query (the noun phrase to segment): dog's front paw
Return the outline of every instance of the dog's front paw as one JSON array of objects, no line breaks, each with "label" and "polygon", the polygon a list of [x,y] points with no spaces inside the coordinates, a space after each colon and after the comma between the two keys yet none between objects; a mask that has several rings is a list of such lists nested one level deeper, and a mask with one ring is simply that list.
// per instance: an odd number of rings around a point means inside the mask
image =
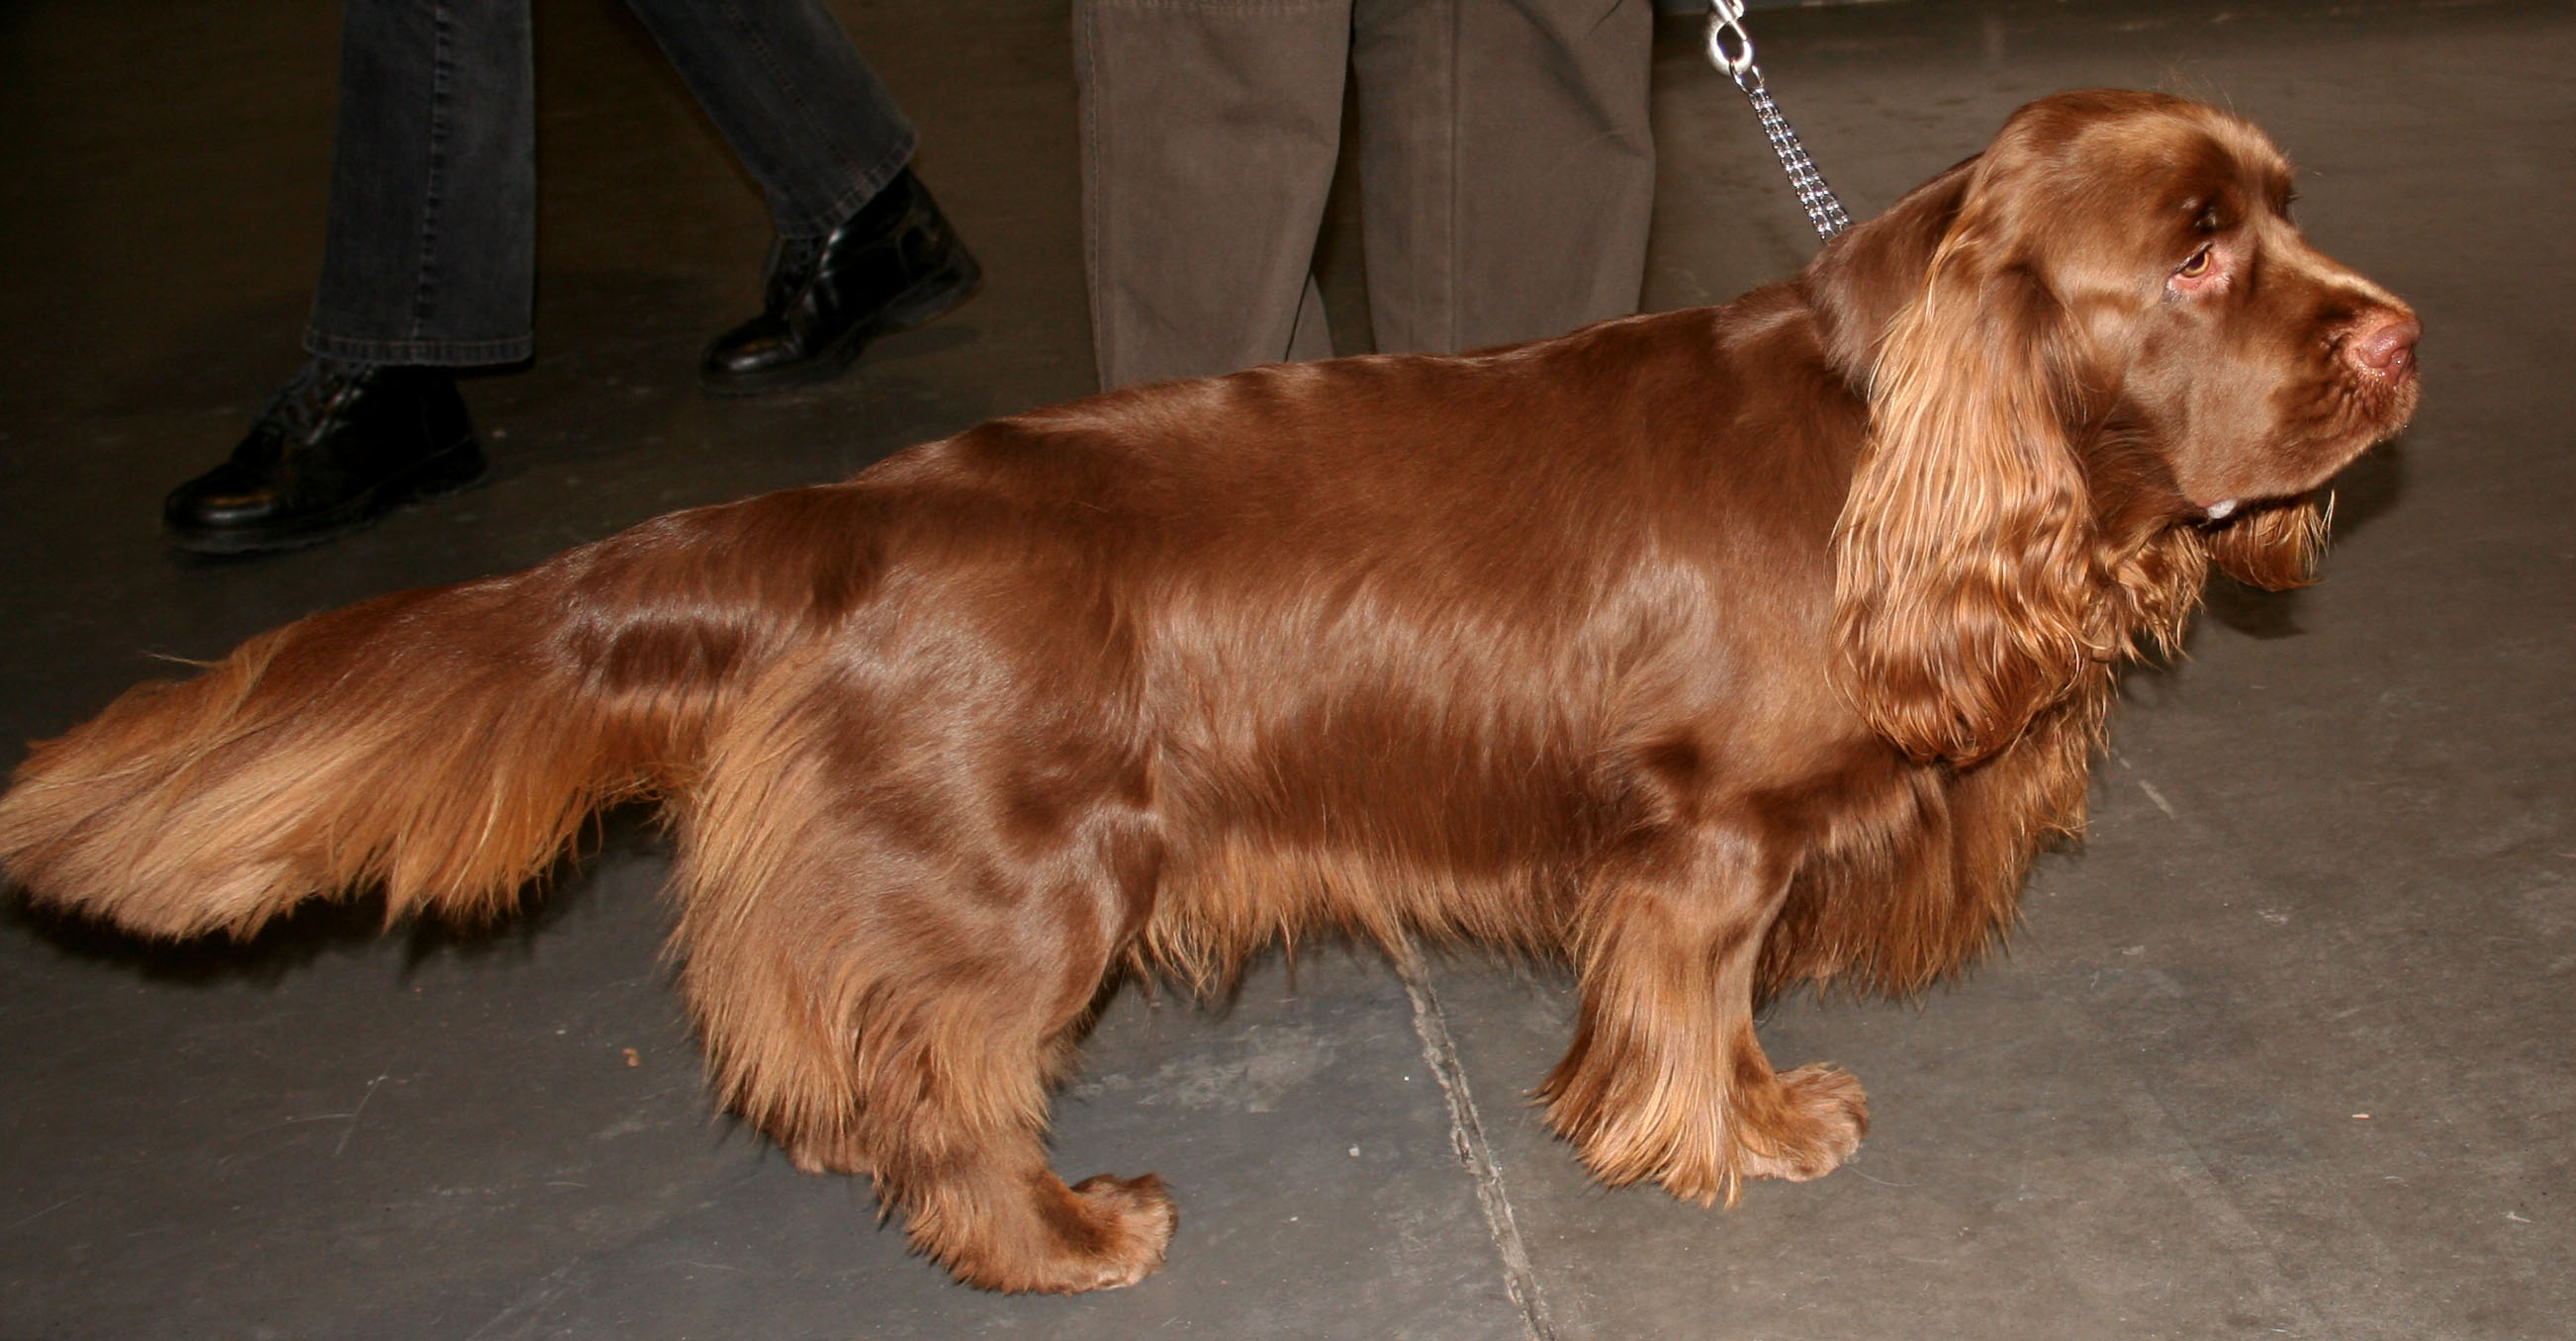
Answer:
[{"label": "dog's front paw", "polygon": [[1070,1190],[1083,1205],[1098,1234],[1097,1247],[1080,1262],[1067,1264],[1076,1278],[1070,1290],[1110,1289],[1132,1285],[1160,1267],[1177,1224],[1176,1206],[1157,1175],[1147,1174],[1130,1180],[1100,1174],[1073,1185]]},{"label": "dog's front paw", "polygon": [[1826,1065],[1808,1065],[1777,1077],[1774,1101],[1761,1105],[1759,1115],[1748,1113],[1738,1136],[1737,1173],[1743,1177],[1764,1177],[1800,1181],[1817,1178],[1839,1166],[1857,1150],[1868,1127],[1865,1095],[1857,1080],[1847,1073]]}]

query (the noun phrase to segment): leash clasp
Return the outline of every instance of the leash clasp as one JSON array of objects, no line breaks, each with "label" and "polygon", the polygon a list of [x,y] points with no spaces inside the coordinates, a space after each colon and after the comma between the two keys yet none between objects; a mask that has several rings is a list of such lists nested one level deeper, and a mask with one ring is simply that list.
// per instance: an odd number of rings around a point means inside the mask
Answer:
[{"label": "leash clasp", "polygon": [[1751,37],[1741,23],[1745,13],[1745,0],[1712,0],[1713,12],[1707,35],[1707,50],[1712,64],[1748,92],[1761,84],[1761,75],[1754,61],[1754,47]]}]

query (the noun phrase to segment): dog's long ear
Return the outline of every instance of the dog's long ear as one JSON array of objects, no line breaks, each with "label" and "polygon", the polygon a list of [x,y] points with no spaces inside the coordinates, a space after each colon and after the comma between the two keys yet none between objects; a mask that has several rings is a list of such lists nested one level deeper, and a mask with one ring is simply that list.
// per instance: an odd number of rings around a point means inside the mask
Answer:
[{"label": "dog's long ear", "polygon": [[1843,689],[1875,727],[1917,759],[1974,763],[2008,744],[2034,715],[2060,698],[2095,654],[2087,642],[2087,609],[2099,581],[2089,494],[2068,436],[2068,325],[2056,299],[2034,271],[1983,180],[1996,166],[1991,156],[1976,167],[1946,234],[1931,254],[1920,287],[1889,323],[1871,368],[1871,432],[1835,530],[1835,621]]},{"label": "dog's long ear", "polygon": [[1822,248],[1801,280],[1818,319],[1820,338],[1830,364],[1858,391],[1869,387],[1880,348],[1897,315],[1917,299],[1931,258],[1956,222],[1966,190],[1981,159],[1972,156],[1912,191],[1882,213],[1839,234]]},{"label": "dog's long ear", "polygon": [[2325,548],[2332,503],[2311,498],[2287,504],[2259,508],[2201,532],[2203,544],[2211,562],[2232,578],[2265,590],[2279,591],[2305,586],[2314,581],[2317,562]]}]

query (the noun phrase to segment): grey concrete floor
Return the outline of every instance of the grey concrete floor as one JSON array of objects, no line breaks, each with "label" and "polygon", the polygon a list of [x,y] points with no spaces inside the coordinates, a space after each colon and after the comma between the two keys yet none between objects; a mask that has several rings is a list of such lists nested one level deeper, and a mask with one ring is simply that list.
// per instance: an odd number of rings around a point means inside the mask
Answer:
[{"label": "grey concrete floor", "polygon": [[[1163,1171],[1184,1206],[1168,1268],[1131,1291],[1078,1299],[999,1299],[950,1286],[876,1222],[864,1187],[805,1176],[710,1106],[658,950],[667,848],[629,817],[537,913],[496,936],[373,935],[372,912],[319,910],[248,948],[156,950],[15,915],[0,924],[0,1337],[461,1339],[1118,1336],[1516,1338],[2558,1338],[2576,1335],[2576,709],[2576,490],[2566,317],[2576,265],[2576,7],[2561,0],[1910,3],[1759,13],[1764,67],[1830,178],[1860,213],[1976,148],[2014,104],[2056,88],[2115,83],[2200,94],[2257,118],[2301,162],[2311,235],[2421,306],[2427,399],[2415,428],[2347,476],[2326,584],[2286,599],[2222,590],[2178,668],[2133,676],[2085,848],[2039,864],[2012,951],[1917,1003],[1792,1001],[1763,1024],[1775,1058],[1842,1062],[1870,1086],[1875,1127],[1860,1160],[1818,1184],[1756,1187],[1730,1212],[1593,1186],[1521,1099],[1569,1035],[1567,985],[1550,975],[1451,961],[1410,985],[1374,958],[1325,950],[1261,969],[1224,1010],[1124,995],[1058,1109],[1063,1171]],[[690,378],[696,345],[752,302],[765,227],[756,200],[629,20],[603,0],[540,6],[545,223],[537,364],[467,389],[502,468],[488,487],[322,550],[222,566],[174,560],[154,531],[158,495],[219,456],[290,364],[320,241],[336,30],[325,0],[20,0],[0,13],[0,762],[140,680],[297,615],[391,589],[506,570],[670,508],[843,475],[905,444],[1089,390],[1065,14],[1050,0],[844,1],[847,22],[925,132],[922,168],[987,264],[988,289],[953,320],[886,342],[831,388],[741,404],[703,399]],[[1738,96],[1698,64],[1690,25],[1667,25],[1657,80],[1664,179],[1649,302],[1714,302],[1798,265],[1813,247]],[[1333,227],[1332,293],[1357,285],[1346,222]]]}]

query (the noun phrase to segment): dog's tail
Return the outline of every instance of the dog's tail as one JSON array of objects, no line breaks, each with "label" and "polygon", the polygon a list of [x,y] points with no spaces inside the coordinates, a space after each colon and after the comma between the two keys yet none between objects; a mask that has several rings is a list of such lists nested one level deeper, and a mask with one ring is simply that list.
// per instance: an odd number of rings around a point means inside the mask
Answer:
[{"label": "dog's tail", "polygon": [[306,619],[254,639],[192,680],[139,686],[63,737],[35,746],[0,802],[0,866],[37,901],[159,938],[252,931],[305,898],[381,886],[391,920],[424,910],[472,919],[499,913],[557,861],[593,810],[620,799],[686,791],[711,729],[759,670],[868,584],[853,570],[846,501],[825,488],[669,516],[510,577],[396,594]]}]

